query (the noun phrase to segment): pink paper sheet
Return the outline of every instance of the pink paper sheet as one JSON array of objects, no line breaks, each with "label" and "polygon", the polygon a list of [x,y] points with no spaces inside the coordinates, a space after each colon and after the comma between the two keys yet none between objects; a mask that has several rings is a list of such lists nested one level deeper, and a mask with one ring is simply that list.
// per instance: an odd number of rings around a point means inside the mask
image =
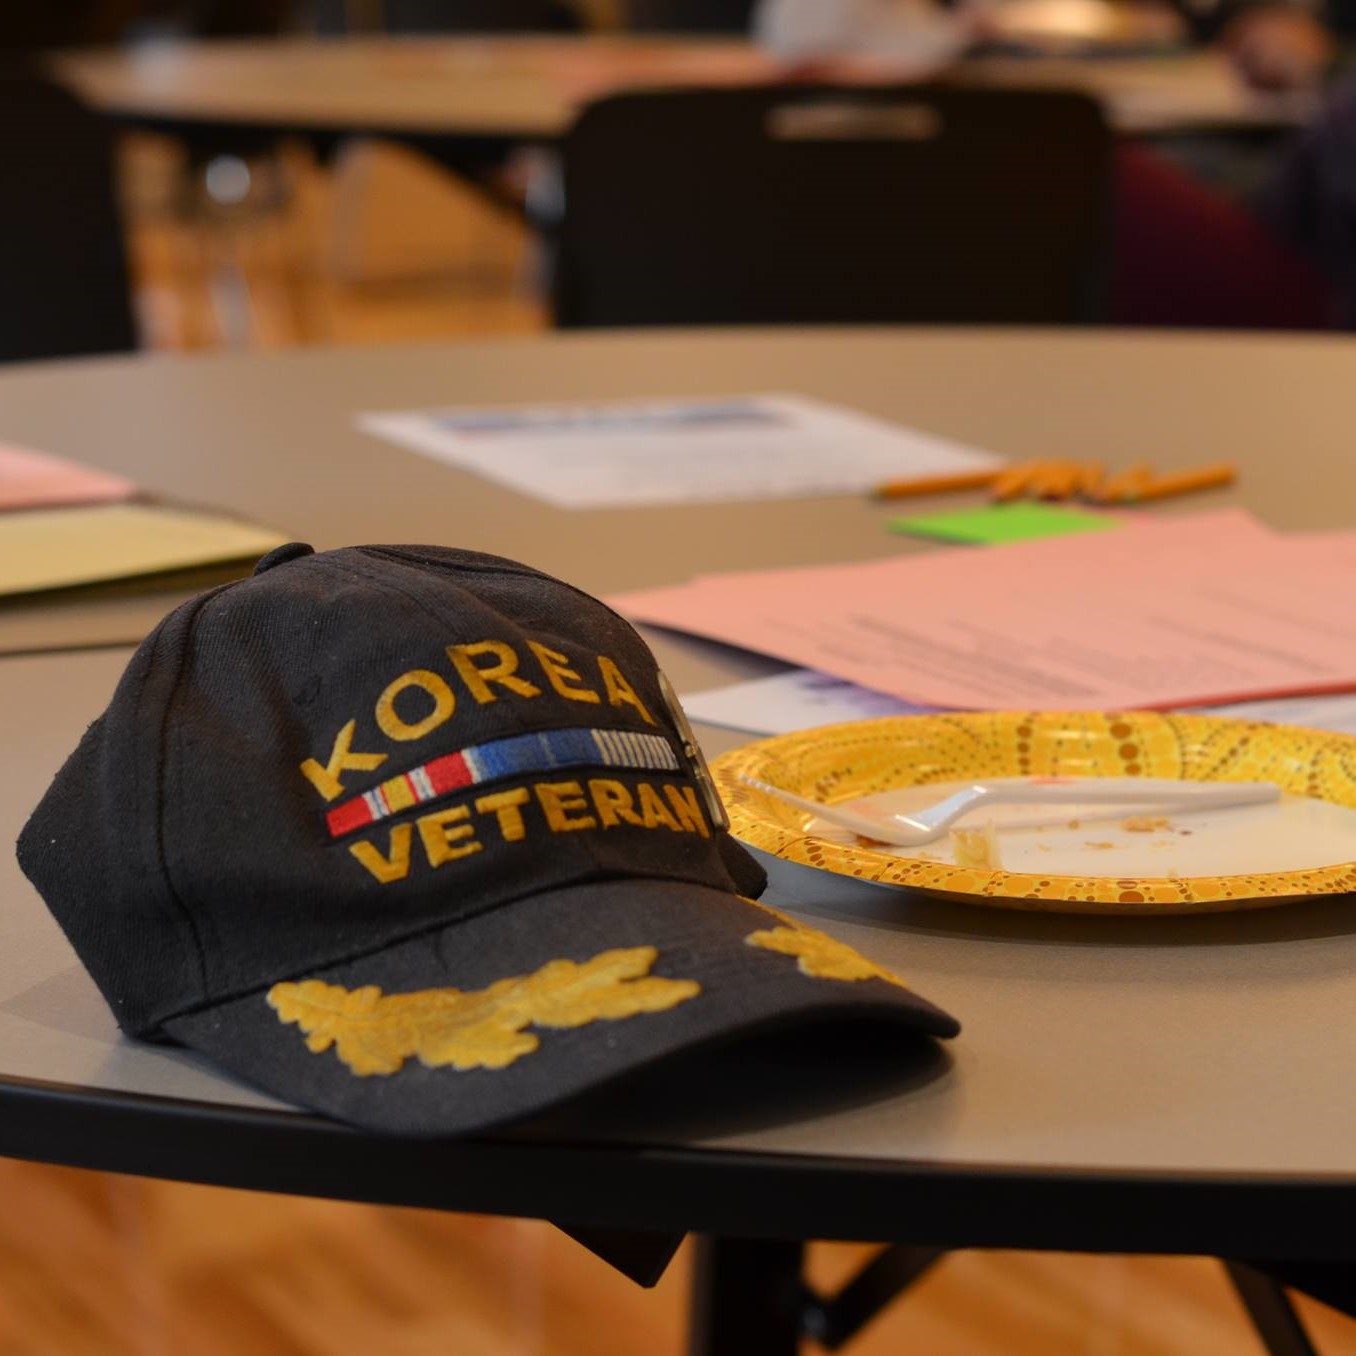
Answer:
[{"label": "pink paper sheet", "polygon": [[136,487],[124,478],[56,457],[0,443],[0,511],[66,504],[107,502],[127,499],[136,492]]},{"label": "pink paper sheet", "polygon": [[629,594],[610,601],[626,615],[772,655],[919,703],[951,708],[1083,709],[1173,706],[1356,688],[1356,534],[1328,532],[1307,537],[1276,534],[1240,510],[1149,520],[1119,532],[1081,535],[991,548],[953,549],[856,564],[702,577],[690,584]]}]

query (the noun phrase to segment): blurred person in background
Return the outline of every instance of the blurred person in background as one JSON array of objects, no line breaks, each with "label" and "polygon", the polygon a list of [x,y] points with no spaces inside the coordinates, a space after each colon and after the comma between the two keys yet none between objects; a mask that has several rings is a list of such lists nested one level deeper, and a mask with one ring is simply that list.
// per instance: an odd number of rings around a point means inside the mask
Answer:
[{"label": "blurred person in background", "polygon": [[1262,193],[1258,213],[1274,233],[1311,262],[1326,279],[1334,295],[1336,322],[1346,329],[1356,329],[1356,81],[1335,96],[1321,115],[1283,152],[1276,172]]},{"label": "blurred person in background", "polygon": [[1334,34],[1316,6],[1279,3],[1274,0],[1244,0],[1239,4],[1227,1],[1202,16],[1182,10],[1198,40],[1215,42],[1226,51],[1246,80],[1256,88],[1275,90],[1303,89],[1320,83],[1335,56]]},{"label": "blurred person in background", "polygon": [[[1046,6],[1044,15],[1032,13],[1037,33],[1042,21],[1049,24],[1051,41],[1058,43],[1070,30],[1061,31],[1061,21],[1095,35],[1099,16],[1108,33],[1122,20],[1121,31],[1139,29],[1149,43],[1163,43],[1176,36],[1200,45],[1217,45],[1228,54],[1246,80],[1260,89],[1299,89],[1319,83],[1333,58],[1336,44],[1321,0],[1166,0],[1159,6],[1089,2],[1085,5]],[[1019,0],[957,0],[953,3],[935,3],[931,0],[759,0],[753,15],[753,34],[764,47],[788,60],[804,62],[849,58],[882,63],[926,55],[931,43],[939,56],[954,55],[977,42],[1002,41],[1015,15],[1022,26],[1024,10],[1040,10]]]},{"label": "blurred person in background", "polygon": [[[1308,154],[1290,167],[1289,190],[1273,192],[1273,210],[1261,214],[1209,186],[1151,147],[1122,139],[1114,162],[1105,320],[1114,324],[1217,327],[1326,329],[1343,320],[1356,324],[1356,100],[1344,122],[1308,142]],[[814,78],[917,78],[942,71],[950,61],[1010,30],[1005,20],[1024,0],[962,0],[949,10],[930,0],[759,0],[753,19],[754,37],[798,75]],[[1249,83],[1272,90],[1314,87],[1325,75],[1334,51],[1333,36],[1311,0],[1173,0],[1176,32],[1200,43],[1219,43]],[[1347,263],[1341,274],[1351,293],[1349,314],[1334,283],[1338,256]],[[1322,226],[1298,224],[1315,201],[1327,206]],[[1147,10],[1150,21],[1144,31],[1162,41],[1163,28]],[[1117,6],[1103,4],[1102,14],[1114,16]],[[1347,214],[1338,223],[1338,200]]]}]

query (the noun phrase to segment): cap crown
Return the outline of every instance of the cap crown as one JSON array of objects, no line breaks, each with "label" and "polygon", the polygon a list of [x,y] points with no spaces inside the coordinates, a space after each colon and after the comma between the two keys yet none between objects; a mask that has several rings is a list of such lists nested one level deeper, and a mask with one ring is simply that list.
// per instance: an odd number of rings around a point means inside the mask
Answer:
[{"label": "cap crown", "polygon": [[731,890],[731,843],[710,824],[662,694],[653,656],[635,631],[602,603],[550,577],[498,557],[432,547],[363,547],[292,558],[244,581],[200,596],[171,613],[135,654],[105,714],[92,725],[26,826],[19,843],[20,863],[47,901],[125,1028],[145,1036],[171,1016],[359,955],[539,891],[600,878],[637,877],[686,880]]}]

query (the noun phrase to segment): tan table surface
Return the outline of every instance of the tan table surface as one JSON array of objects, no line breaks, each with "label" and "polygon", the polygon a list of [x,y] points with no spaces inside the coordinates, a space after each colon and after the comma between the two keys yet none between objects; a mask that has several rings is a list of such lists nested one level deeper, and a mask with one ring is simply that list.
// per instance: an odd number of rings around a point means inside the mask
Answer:
[{"label": "tan table surface", "polygon": [[[597,592],[679,579],[698,570],[869,557],[918,547],[882,532],[882,509],[859,498],[575,513],[557,510],[356,432],[359,411],[461,403],[788,390],[824,397],[1013,454],[1156,458],[1165,466],[1233,455],[1244,469],[1240,489],[1180,508],[1243,501],[1279,528],[1351,526],[1356,498],[1356,346],[1344,339],[886,330],[562,336],[509,342],[174,360],[124,359],[37,365],[0,374],[0,436],[125,472],[163,494],[225,505],[325,547],[356,541],[433,541],[517,555]],[[1350,897],[1238,915],[1153,920],[1028,917],[925,901],[875,887],[838,890],[833,879],[790,870],[779,878],[779,897],[841,934],[963,1019],[965,1033],[913,1090],[749,1127],[646,1129],[643,1140],[892,1162],[1119,1172],[1261,1174],[1356,1183],[1356,917]],[[0,1074],[227,1105],[267,1104],[187,1053],[126,1042],[8,853],[0,854]],[[0,838],[10,842],[52,773],[108,696],[126,654],[107,651],[8,659],[0,664]],[[761,661],[665,636],[656,645],[681,692],[760,671]],[[735,734],[707,731],[712,752],[740,742]],[[82,623],[78,608],[61,622],[74,637]]]},{"label": "tan table surface", "polygon": [[[158,43],[124,51],[74,51],[59,58],[56,68],[92,105],[132,119],[237,124],[287,130],[550,139],[562,135],[583,103],[608,92],[649,85],[741,82],[775,78],[777,67],[749,44],[740,41],[588,36],[583,37],[363,38]],[[991,83],[1078,88],[1103,98],[1113,124],[1124,133],[1287,125],[1303,121],[1311,101],[1250,92],[1217,54],[1196,52],[1155,58],[990,60],[963,62],[957,72],[962,79]]]}]

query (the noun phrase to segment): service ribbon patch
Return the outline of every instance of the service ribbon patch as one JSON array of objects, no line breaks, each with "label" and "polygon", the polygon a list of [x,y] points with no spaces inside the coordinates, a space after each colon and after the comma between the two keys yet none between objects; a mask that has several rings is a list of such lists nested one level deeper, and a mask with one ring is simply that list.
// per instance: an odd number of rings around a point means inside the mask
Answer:
[{"label": "service ribbon patch", "polygon": [[657,978],[649,974],[659,952],[652,946],[605,951],[581,963],[554,959],[530,975],[505,978],[478,992],[444,988],[386,995],[376,985],[350,990],[315,979],[274,984],[266,998],[282,1023],[295,1023],[306,1035],[306,1048],[319,1055],[334,1046],[338,1057],[357,1077],[398,1073],[407,1058],[416,1057],[429,1068],[502,1069],[538,1049],[541,1040],[525,1028],[565,1029],[669,1009],[702,991],[696,980]]},{"label": "service ribbon patch", "polygon": [[449,753],[396,776],[330,810],[325,818],[332,839],[380,821],[410,806],[430,802],[466,787],[509,776],[585,766],[679,772],[679,761],[669,741],[662,736],[616,729],[574,727],[507,737]]}]

